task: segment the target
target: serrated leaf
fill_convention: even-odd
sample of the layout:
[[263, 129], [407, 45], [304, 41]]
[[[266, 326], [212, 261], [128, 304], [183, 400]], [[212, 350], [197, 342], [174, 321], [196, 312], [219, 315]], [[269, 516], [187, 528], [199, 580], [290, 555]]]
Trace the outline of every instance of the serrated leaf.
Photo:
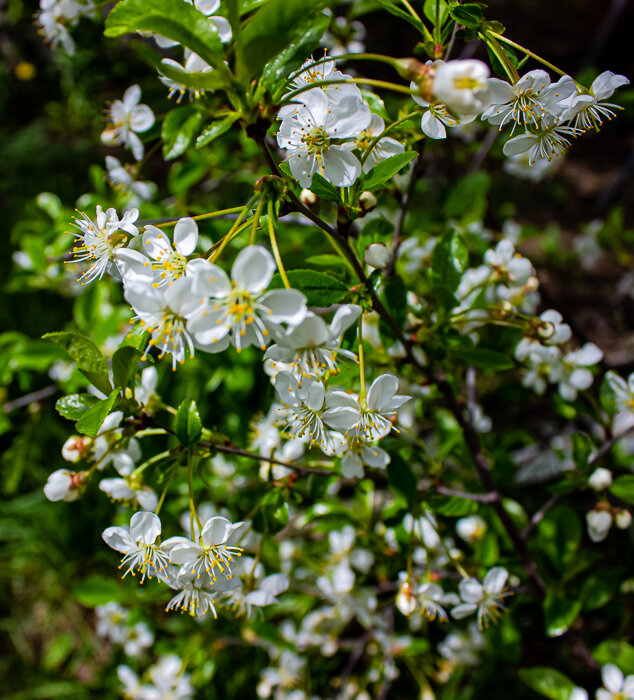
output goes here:
[[70, 420], [77, 421], [91, 408], [100, 400], [96, 397], [89, 394], [72, 394], [60, 398], [56, 403], [55, 408], [60, 415]]
[[634, 504], [634, 475], [624, 475], [615, 479], [609, 490], [616, 497], [630, 504]]
[[75, 362], [78, 368], [91, 383], [104, 394], [108, 394], [113, 390], [108, 373], [108, 367], [106, 359], [100, 349], [88, 338], [82, 334], [70, 332], [56, 332], [45, 334], [42, 338], [55, 343], [64, 349]]
[[197, 54], [210, 65], [224, 72], [221, 42], [214, 22], [183, 0], [122, 0], [112, 10], [106, 19], [104, 35], [108, 37], [114, 37], [139, 31], [149, 31], [173, 40]]
[[196, 443], [200, 439], [202, 432], [202, 423], [197, 405], [193, 398], [187, 398], [181, 403], [175, 416], [174, 427], [175, 433], [182, 445], [189, 447]]
[[325, 0], [272, 0], [261, 8], [247, 21], [242, 32], [242, 54], [238, 59], [238, 75], [241, 80], [246, 80], [259, 73], [268, 62], [289, 47], [303, 31], [309, 18], [315, 18], [325, 5]]
[[444, 234], [437, 242], [432, 253], [431, 270], [432, 278], [438, 285], [447, 288], [451, 293], [455, 292], [468, 265], [468, 251], [462, 239], [457, 232], [451, 231]]
[[[287, 273], [289, 281], [292, 287], [302, 292], [306, 297], [308, 306], [317, 307], [327, 307], [342, 300], [348, 292], [348, 287], [338, 279], [326, 273], [312, 270], [289, 270]], [[283, 286], [280, 276], [275, 274], [271, 284], [271, 288], [279, 288]]]
[[414, 500], [417, 492], [417, 484], [415, 476], [403, 458], [399, 454], [391, 455], [391, 459], [386, 468], [387, 472], [388, 481], [392, 491], [401, 496], [410, 503]]
[[119, 393], [118, 388], [111, 392], [107, 398], [100, 400], [86, 411], [76, 423], [76, 428], [78, 432], [92, 437], [96, 436], [110, 412]]
[[522, 681], [532, 689], [544, 696], [553, 700], [569, 700], [571, 694], [575, 686], [574, 682], [558, 671], [554, 669], [546, 667], [534, 667], [519, 669], [519, 676]]
[[231, 127], [239, 118], [239, 114], [235, 113], [231, 113], [222, 119], [215, 121], [210, 125], [205, 128], [196, 140], [196, 148], [198, 149], [209, 144], [218, 137], [228, 131]]
[[430, 509], [436, 514], [452, 517], [460, 517], [472, 514], [478, 512], [478, 503], [469, 499], [453, 496], [435, 495], [429, 501]]
[[362, 189], [371, 191], [381, 189], [397, 173], [419, 155], [414, 151], [408, 151], [403, 153], [397, 154], [377, 163], [363, 180], [361, 184]]
[[129, 345], [120, 347], [115, 352], [112, 359], [112, 369], [114, 384], [123, 391], [129, 385], [131, 378], [134, 378], [142, 353], [138, 348]]
[[161, 131], [161, 137], [163, 141], [163, 156], [166, 161], [176, 158], [184, 153], [192, 141], [204, 119], [204, 114], [194, 106], [185, 106], [173, 110], [169, 112], [163, 123]]

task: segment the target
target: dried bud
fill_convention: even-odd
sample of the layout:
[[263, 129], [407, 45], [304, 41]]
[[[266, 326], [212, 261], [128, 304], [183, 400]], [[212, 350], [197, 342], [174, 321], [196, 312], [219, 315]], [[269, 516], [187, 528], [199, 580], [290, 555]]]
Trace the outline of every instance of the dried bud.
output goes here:
[[311, 190], [307, 189], [302, 189], [300, 195], [300, 199], [302, 203], [306, 206], [310, 207], [317, 203], [317, 197]]

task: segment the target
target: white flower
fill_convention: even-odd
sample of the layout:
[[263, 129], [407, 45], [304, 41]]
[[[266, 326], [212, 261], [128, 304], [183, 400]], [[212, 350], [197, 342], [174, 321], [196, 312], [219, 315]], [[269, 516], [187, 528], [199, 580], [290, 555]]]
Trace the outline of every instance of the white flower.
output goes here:
[[236, 615], [244, 614], [251, 616], [253, 607], [258, 609], [277, 603], [277, 596], [289, 588], [290, 581], [288, 575], [284, 573], [273, 574], [265, 577], [264, 567], [251, 558], [241, 559], [241, 571], [236, 583], [236, 587], [230, 590], [223, 596], [223, 600], [226, 605], [232, 608]]
[[[404, 152], [404, 146], [393, 138], [387, 137], [383, 137], [377, 142], [369, 153], [363, 164], [363, 172], [368, 172], [379, 162], [394, 155], [399, 154]], [[370, 123], [357, 137], [355, 142], [355, 146], [363, 155], [375, 140], [385, 129], [385, 124], [382, 118], [376, 114], [372, 113]]]
[[60, 45], [68, 55], [75, 55], [75, 46], [68, 30], [68, 26], [74, 26], [81, 14], [86, 14], [94, 9], [94, 4], [89, 0], [84, 3], [80, 3], [73, 0], [40, 0], [40, 10], [35, 17], [40, 33], [44, 36], [45, 40], [51, 43], [53, 47]]
[[600, 467], [593, 471], [588, 480], [588, 484], [593, 490], [600, 491], [609, 488], [612, 484], [612, 474], [610, 470]]
[[[345, 80], [352, 77], [339, 71], [336, 67], [334, 60], [323, 61], [315, 65], [313, 59], [306, 60], [289, 85], [289, 92], [302, 87], [323, 81]], [[317, 86], [294, 97], [295, 102], [303, 102], [306, 95], [312, 95], [318, 91], [323, 93], [329, 101], [334, 103], [346, 96], [351, 96], [361, 99], [361, 92], [355, 84], [343, 83]], [[291, 103], [281, 109], [279, 115], [281, 119], [294, 108]]]
[[271, 254], [261, 246], [248, 246], [240, 251], [232, 267], [230, 280], [222, 269], [201, 259], [200, 267], [193, 278], [193, 290], [201, 296], [211, 297], [212, 301], [202, 305], [192, 317], [187, 326], [198, 344], [206, 345], [206, 350], [213, 352], [226, 348], [231, 340], [239, 352], [250, 345], [256, 345], [265, 350], [270, 338], [270, 328], [285, 323], [293, 326], [299, 324], [307, 313], [305, 296], [298, 291], [291, 289], [276, 289], [265, 293], [275, 269], [275, 263]]
[[568, 353], [560, 362], [551, 369], [550, 381], [559, 383], [559, 393], [566, 401], [573, 401], [576, 397], [578, 391], [588, 389], [593, 381], [593, 375], [586, 367], [594, 365], [601, 361], [603, 353], [594, 343], [587, 343], [578, 350]]
[[135, 386], [134, 395], [137, 402], [145, 408], [146, 414], [148, 411], [148, 404], [150, 404], [152, 397], [155, 396], [158, 379], [158, 374], [156, 368], [152, 366], [143, 368], [141, 374], [140, 382]]
[[482, 538], [486, 532], [487, 526], [485, 521], [478, 514], [461, 518], [456, 522], [456, 531], [459, 536], [460, 537], [467, 542], [473, 543], [476, 542]]
[[390, 461], [390, 456], [382, 449], [377, 446], [365, 443], [362, 436], [356, 436], [348, 435], [346, 439], [346, 443], [341, 453], [341, 467], [343, 476], [347, 478], [362, 478], [364, 474], [363, 466], [366, 465], [375, 468], [385, 469]]
[[106, 145], [120, 144], [130, 148], [135, 159], [141, 161], [144, 154], [144, 146], [137, 134], [147, 131], [153, 126], [155, 119], [153, 112], [146, 104], [140, 104], [141, 90], [138, 85], [133, 85], [124, 92], [123, 100], [116, 100], [112, 102], [108, 109], [109, 126], [104, 131], [101, 136], [102, 142]]
[[528, 259], [516, 254], [513, 244], [509, 240], [503, 239], [497, 244], [496, 248], [486, 251], [484, 257], [484, 261], [495, 275], [495, 279], [510, 287], [517, 287], [526, 284], [533, 275], [534, 271], [531, 263]]
[[396, 394], [398, 387], [398, 380], [394, 375], [384, 374], [376, 378], [372, 383], [367, 393], [366, 404], [361, 410], [361, 418], [356, 429], [358, 434], [364, 435], [366, 440], [370, 442], [384, 438], [392, 429], [393, 425], [392, 421], [397, 418], [397, 410], [412, 397]]
[[613, 371], [608, 371], [605, 377], [609, 386], [614, 393], [616, 402], [615, 413], [615, 430], [619, 433], [630, 427], [634, 422], [634, 373], [631, 373], [626, 381]]
[[78, 279], [83, 283], [90, 282], [97, 278], [101, 279], [106, 271], [120, 277], [121, 271], [118, 266], [127, 264], [128, 258], [140, 255], [136, 252], [125, 248], [131, 237], [138, 236], [138, 230], [134, 223], [139, 215], [138, 209], [127, 210], [120, 221], [115, 208], [108, 208], [104, 214], [101, 206], [97, 204], [95, 222], [83, 212], [81, 218], [75, 220], [75, 225], [81, 232], [72, 234], [77, 240], [72, 249], [73, 262], [94, 261], [88, 269]]
[[97, 620], [96, 632], [98, 637], [104, 637], [109, 639], [115, 643], [122, 643], [125, 638], [127, 630], [127, 623], [129, 615], [129, 611], [116, 602], [110, 602], [104, 605], [98, 606], [95, 609]]
[[243, 549], [234, 545], [241, 537], [248, 524], [243, 522], [233, 524], [226, 518], [219, 516], [214, 516], [206, 521], [199, 538], [199, 543], [187, 541], [177, 544], [171, 549], [170, 556], [172, 563], [180, 565], [182, 574], [190, 573], [199, 579], [203, 576], [203, 582], [209, 585], [216, 583], [218, 570], [228, 581], [233, 577], [231, 566], [233, 559], [241, 556]]
[[158, 272], [158, 281], [153, 286], [168, 284], [185, 274], [194, 275], [198, 267], [208, 272], [211, 264], [200, 257], [188, 262], [188, 258], [195, 250], [198, 243], [198, 226], [192, 218], [187, 217], [179, 219], [174, 228], [173, 238], [174, 242], [173, 246], [166, 234], [160, 229], [152, 225], [145, 225], [142, 241], [144, 250], [154, 262], [150, 264], [153, 269]]
[[141, 696], [141, 700], [188, 700], [193, 697], [194, 690], [189, 681], [189, 675], [184, 673], [183, 663], [177, 655], [173, 654], [160, 657], [159, 662], [150, 668], [149, 676], [154, 687], [150, 686], [147, 693]]
[[127, 656], [137, 656], [145, 649], [151, 647], [154, 641], [154, 635], [146, 623], [139, 622], [126, 630], [124, 641], [123, 640], [124, 651]]
[[121, 564], [119, 569], [127, 567], [122, 577], [130, 573], [134, 576], [134, 568], [142, 574], [141, 583], [147, 578], [161, 575], [167, 566], [169, 561], [167, 553], [157, 545], [156, 541], [161, 532], [161, 523], [159, 518], [153, 513], [142, 511], [132, 515], [129, 528], [119, 527], [110, 527], [103, 531], [103, 539], [110, 547], [124, 554]]
[[78, 473], [63, 469], [59, 469], [49, 475], [47, 482], [43, 488], [44, 493], [48, 500], [55, 502], [62, 500], [67, 502], [71, 502], [77, 499], [79, 495], [79, 488], [83, 480], [82, 473]]
[[158, 503], [158, 499], [155, 493], [151, 488], [138, 483], [137, 484], [135, 479], [127, 478], [109, 478], [100, 480], [99, 488], [113, 500], [129, 502], [134, 506], [138, 505], [142, 509], [148, 511], [154, 511]]
[[480, 113], [490, 105], [493, 89], [488, 82], [489, 74], [489, 67], [481, 61], [474, 59], [465, 59], [436, 63], [433, 90], [434, 96], [450, 110], [458, 115], [476, 115]]
[[553, 172], [558, 164], [562, 162], [557, 159], [548, 160], [544, 158], [531, 162], [528, 152], [524, 152], [516, 155], [508, 156], [503, 163], [503, 167], [504, 171], [517, 177], [535, 182], [539, 182], [549, 173]]
[[113, 188], [117, 191], [128, 196], [127, 202], [129, 206], [134, 207], [143, 201], [147, 201], [152, 199], [156, 191], [156, 186], [153, 182], [135, 180], [138, 168], [134, 165], [122, 165], [120, 161], [109, 154], [106, 158], [107, 178]]
[[321, 317], [309, 312], [300, 323], [286, 332], [276, 334], [276, 342], [267, 349], [264, 358], [274, 360], [273, 367], [277, 361], [288, 365], [288, 370], [298, 378], [310, 376], [321, 376], [327, 372], [337, 373], [336, 355], [340, 354], [352, 359], [356, 359], [354, 353], [338, 348], [341, 336], [358, 318], [362, 310], [356, 304], [339, 306], [329, 326]]
[[590, 511], [586, 515], [586, 520], [589, 538], [594, 542], [601, 542], [606, 538], [612, 523], [612, 516], [610, 512], [600, 509], [595, 509]]
[[624, 676], [622, 672], [613, 664], [608, 664], [602, 667], [602, 679], [605, 687], [596, 691], [596, 700], [630, 700], [634, 699], [634, 675]]
[[[220, 0], [185, 0], [189, 5], [193, 5], [200, 13], [209, 18], [216, 28], [221, 42], [225, 43], [231, 40], [232, 36], [231, 26], [227, 19], [221, 16], [214, 16], [214, 14], [221, 6]], [[160, 48], [171, 48], [179, 45], [178, 42], [159, 35], [153, 34], [152, 36]], [[142, 35], [151, 34], [146, 32], [138, 32]]]
[[345, 140], [355, 138], [370, 125], [371, 113], [368, 107], [357, 97], [351, 94], [345, 95], [335, 103], [330, 103], [325, 93], [320, 90], [307, 91], [302, 103], [297, 104], [293, 110], [285, 113], [277, 137], [279, 146], [288, 151], [288, 160], [293, 177], [298, 181], [301, 187], [310, 188], [313, 174], [317, 172], [337, 187], [349, 187], [359, 178], [362, 168], [358, 158], [350, 151], [354, 146], [354, 141]]
[[364, 260], [365, 263], [377, 269], [383, 269], [387, 264], [390, 258], [390, 253], [384, 244], [371, 244], [366, 249]]
[[540, 315], [540, 319], [544, 322], [543, 326], [539, 329], [539, 334], [543, 343], [550, 346], [559, 345], [563, 344], [569, 341], [573, 335], [569, 325], [563, 322], [563, 316], [558, 312], [552, 309], [544, 312]]
[[588, 93], [572, 95], [567, 101], [568, 111], [566, 118], [574, 121], [574, 127], [584, 131], [594, 128], [598, 129], [605, 117], [609, 120], [616, 116], [614, 110], [623, 108], [606, 101], [616, 89], [624, 85], [629, 85], [630, 81], [624, 75], [617, 75], [610, 71], [605, 71], [595, 79]]
[[452, 593], [447, 593], [437, 584], [428, 582], [423, 584], [416, 589], [416, 599], [419, 607], [423, 615], [433, 622], [437, 617], [440, 622], [448, 622], [448, 616], [442, 605], [455, 605], [460, 602], [458, 596]]
[[494, 78], [489, 79], [489, 86], [494, 88], [492, 98], [492, 105], [483, 113], [482, 118], [493, 124], [499, 125], [500, 131], [508, 122], [513, 121], [512, 133], [519, 126], [539, 128], [543, 119], [548, 115], [557, 117], [567, 110], [564, 100], [576, 93], [575, 83], [569, 76], [565, 76], [552, 85], [549, 76], [545, 71], [538, 69], [528, 72], [513, 85], [505, 81]]
[[121, 476], [128, 476], [133, 472], [135, 465], [141, 458], [141, 447], [135, 438], [126, 439], [125, 442], [121, 442], [123, 430], [118, 427], [123, 417], [122, 411], [114, 411], [106, 417], [94, 440], [92, 447], [92, 459], [99, 462], [98, 468], [102, 470], [111, 463]]
[[505, 143], [503, 153], [508, 156], [516, 156], [520, 154], [528, 154], [529, 167], [533, 165], [539, 159], [545, 159], [549, 161], [563, 154], [570, 146], [570, 138], [575, 138], [582, 132], [578, 129], [562, 123], [556, 118], [549, 119], [543, 118], [541, 129], [516, 136]]
[[166, 611], [178, 610], [182, 613], [186, 612], [193, 617], [204, 617], [209, 612], [217, 619], [215, 604], [218, 593], [232, 587], [240, 585], [238, 581], [222, 579], [211, 587], [211, 582], [208, 576], [202, 578], [194, 573], [177, 568], [175, 572], [169, 570], [165, 581], [170, 587], [179, 592], [167, 603]]
[[487, 574], [482, 583], [472, 578], [462, 580], [459, 585], [460, 597], [464, 602], [451, 610], [452, 616], [457, 619], [461, 619], [477, 611], [479, 624], [481, 628], [488, 625], [491, 620], [496, 621], [501, 615], [500, 610], [505, 610], [502, 600], [511, 593], [505, 590], [505, 586], [508, 576], [508, 571], [501, 567], [494, 567]]
[[156, 288], [136, 281], [124, 286], [124, 297], [132, 307], [143, 330], [151, 333], [150, 346], [155, 346], [160, 349], [159, 359], [168, 353], [172, 355], [172, 366], [174, 370], [177, 363], [183, 364], [187, 356], [194, 357], [194, 341], [187, 327], [187, 321], [201, 305], [200, 300], [193, 292], [190, 277], [181, 277], [165, 288]]
[[[185, 62], [184, 66], [172, 59], [166, 58], [161, 61], [161, 65], [175, 69], [190, 74], [200, 75], [212, 72], [213, 68], [197, 54], [187, 49], [185, 51]], [[181, 101], [187, 91], [192, 99], [197, 100], [207, 91], [203, 89], [194, 89], [167, 76], [162, 74], [159, 67], [159, 78], [161, 82], [169, 88], [168, 98], [171, 98], [174, 94], [178, 93], [177, 103]]]
[[[418, 95], [412, 95], [412, 99], [422, 107], [426, 108], [422, 115], [421, 122], [421, 129], [426, 136], [433, 139], [445, 139], [447, 135], [446, 127], [451, 127], [453, 128], [466, 125], [474, 121], [477, 115], [463, 115], [459, 117], [452, 115], [444, 104], [438, 103], [430, 103], [422, 97]], [[415, 82], [410, 82], [410, 90], [417, 90], [418, 87]]]

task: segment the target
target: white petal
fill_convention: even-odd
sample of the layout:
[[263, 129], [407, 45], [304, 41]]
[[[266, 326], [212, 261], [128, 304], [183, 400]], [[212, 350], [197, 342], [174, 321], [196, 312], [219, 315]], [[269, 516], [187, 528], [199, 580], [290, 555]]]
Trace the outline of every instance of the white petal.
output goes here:
[[143, 247], [149, 256], [155, 260], [159, 260], [167, 254], [172, 253], [172, 245], [167, 235], [160, 229], [152, 225], [145, 225], [142, 241]]
[[623, 687], [624, 677], [622, 672], [613, 664], [607, 664], [602, 669], [602, 679], [605, 686], [611, 693], [617, 693], [621, 691]]
[[117, 551], [124, 553], [136, 544], [131, 539], [127, 529], [120, 527], [110, 527], [103, 531], [102, 537], [108, 546], [109, 546]]
[[227, 297], [231, 290], [231, 283], [224, 270], [213, 264], [204, 258], [196, 258], [187, 263], [186, 270], [186, 275], [192, 279], [192, 291], [196, 296], [220, 299]]
[[364, 476], [363, 463], [361, 459], [357, 453], [351, 450], [348, 450], [342, 455], [341, 462], [342, 473], [345, 478], [361, 478]]
[[148, 130], [154, 124], [155, 118], [151, 109], [146, 105], [139, 105], [132, 111], [130, 122], [132, 130], [136, 132], [143, 132]]
[[471, 578], [469, 579], [463, 579], [459, 584], [459, 590], [461, 598], [467, 603], [477, 604], [482, 600], [484, 593], [483, 586], [475, 579]]
[[451, 609], [451, 615], [456, 619], [461, 619], [473, 613], [477, 610], [477, 605], [473, 604], [461, 604]]
[[323, 174], [325, 178], [338, 187], [347, 187], [353, 184], [359, 177], [361, 173], [361, 165], [356, 156], [347, 149], [336, 146], [332, 146], [323, 154], [323, 162], [325, 170]]
[[386, 408], [392, 400], [398, 389], [398, 380], [395, 376], [388, 374], [384, 374], [375, 379], [368, 391], [367, 398], [368, 409], [380, 412]]
[[134, 542], [142, 542], [145, 544], [153, 544], [157, 538], [161, 533], [161, 522], [158, 516], [151, 512], [142, 511], [134, 514], [131, 519], [130, 524], [130, 536]]
[[174, 246], [179, 253], [186, 257], [192, 254], [196, 248], [198, 240], [198, 227], [194, 219], [187, 217], [179, 219], [174, 229]]
[[289, 588], [289, 579], [288, 574], [280, 573], [271, 575], [263, 579], [259, 587], [260, 591], [265, 591], [275, 596], [276, 596], [285, 591]]
[[430, 109], [423, 114], [421, 121], [421, 128], [427, 137], [434, 139], [445, 139], [447, 135], [445, 126], [441, 120], [437, 118], [435, 114]]
[[307, 313], [306, 304], [306, 297], [299, 291], [292, 289], [282, 289], [270, 291], [261, 298], [261, 303], [270, 309], [273, 313], [266, 316], [266, 319], [274, 323], [287, 323], [293, 326], [301, 323]]
[[503, 153], [508, 156], [518, 155], [527, 152], [534, 145], [536, 137], [529, 134], [522, 134], [512, 138], [504, 144]]
[[208, 546], [221, 544], [225, 543], [231, 531], [231, 523], [228, 519], [221, 516], [216, 516], [208, 519], [203, 528], [201, 535], [204, 541]]
[[237, 284], [238, 288], [254, 294], [262, 292], [269, 284], [276, 267], [273, 257], [263, 246], [248, 246], [240, 251], [233, 265], [231, 272], [231, 278]]
[[483, 582], [484, 590], [488, 593], [500, 593], [503, 589], [509, 575], [507, 570], [501, 567], [493, 567], [487, 574]]
[[336, 339], [346, 331], [351, 325], [357, 321], [361, 313], [361, 309], [358, 305], [347, 304], [338, 308], [331, 322], [330, 326], [331, 338]]

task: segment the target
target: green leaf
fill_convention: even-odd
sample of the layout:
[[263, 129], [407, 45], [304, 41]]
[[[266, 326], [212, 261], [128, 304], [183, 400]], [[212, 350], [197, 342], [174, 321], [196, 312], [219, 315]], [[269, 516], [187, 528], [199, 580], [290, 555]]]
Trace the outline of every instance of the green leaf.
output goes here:
[[388, 114], [383, 101], [378, 95], [368, 90], [362, 89], [361, 92], [363, 101], [367, 104], [371, 111], [387, 121], [391, 120]]
[[425, 0], [425, 2], [423, 10], [426, 17], [436, 26], [443, 26], [449, 15], [449, 9], [446, 0]]
[[77, 601], [84, 606], [92, 608], [112, 602], [120, 601], [124, 598], [125, 590], [111, 578], [104, 578], [94, 575], [82, 580], [73, 587], [72, 594]]
[[325, 0], [271, 0], [248, 20], [242, 32], [243, 51], [238, 60], [238, 74], [240, 79], [249, 79], [256, 74], [273, 58], [288, 48], [306, 28], [307, 22], [310, 18], [315, 18], [325, 5]]
[[393, 454], [387, 466], [387, 473], [388, 481], [392, 491], [406, 499], [409, 502], [414, 501], [417, 491], [417, 484], [416, 479], [409, 466], [399, 454]]
[[330, 268], [337, 267], [346, 267], [346, 263], [340, 256], [333, 254], [320, 254], [305, 258], [306, 263], [317, 266]]
[[555, 567], [562, 573], [572, 564], [581, 541], [582, 527], [578, 516], [573, 509], [567, 506], [557, 506], [545, 515], [538, 525], [539, 541], [539, 546], [541, 550], [550, 560]]
[[114, 384], [124, 392], [125, 389], [134, 378], [139, 361], [142, 354], [139, 349], [129, 345], [118, 348], [115, 352], [112, 359], [112, 369]]
[[191, 50], [212, 66], [225, 72], [222, 54], [222, 45], [214, 22], [183, 0], [122, 0], [112, 10], [106, 19], [104, 35], [108, 37], [114, 37], [139, 31], [147, 31], [155, 33], [178, 42], [183, 46]]
[[[503, 77], [508, 80], [508, 74], [498, 56], [491, 48], [491, 46], [487, 45], [487, 51], [492, 68], [494, 73]], [[517, 56], [513, 50], [507, 44], [499, 43], [498, 45], [511, 64], [517, 69], [519, 66], [519, 61]]]
[[374, 166], [367, 176], [363, 180], [360, 186], [362, 190], [376, 190], [380, 189], [397, 173], [418, 155], [415, 151], [408, 151], [403, 153], [392, 156], [380, 162]]
[[611, 382], [620, 377], [616, 372], [609, 370], [605, 375], [602, 381], [600, 389], [600, 402], [602, 407], [612, 416], [616, 412], [618, 405], [618, 401], [617, 394]]
[[174, 427], [175, 433], [182, 445], [189, 447], [196, 443], [200, 439], [202, 432], [202, 423], [197, 405], [193, 398], [187, 398], [181, 403], [175, 416]]
[[62, 347], [76, 363], [78, 368], [91, 383], [104, 394], [108, 394], [113, 390], [108, 373], [108, 367], [106, 359], [98, 347], [88, 338], [82, 334], [70, 332], [56, 332], [46, 334], [42, 337]]
[[476, 172], [461, 178], [451, 189], [445, 205], [445, 212], [448, 219], [460, 219], [470, 221], [482, 219], [487, 207], [487, 195], [491, 183], [490, 176], [484, 172]]
[[532, 689], [546, 697], [555, 700], [568, 700], [575, 686], [574, 682], [558, 671], [554, 669], [546, 667], [534, 667], [519, 669], [519, 676], [522, 681]]
[[199, 149], [209, 144], [215, 139], [229, 130], [234, 123], [238, 120], [240, 114], [232, 113], [222, 119], [215, 121], [210, 125], [205, 128], [196, 140], [196, 148]]
[[579, 599], [571, 600], [567, 600], [552, 591], [548, 591], [544, 605], [544, 611], [546, 632], [549, 637], [558, 637], [564, 634], [574, 622], [581, 611], [582, 603]]
[[432, 277], [437, 284], [446, 288], [453, 293], [457, 289], [462, 276], [468, 265], [468, 251], [462, 239], [457, 232], [452, 231], [444, 234], [437, 242], [432, 253], [431, 270]]
[[460, 349], [452, 352], [452, 355], [469, 365], [476, 367], [501, 371], [510, 369], [515, 366], [514, 361], [508, 356], [502, 353], [485, 348], [477, 347], [469, 349]]
[[312, 52], [318, 47], [321, 37], [328, 27], [331, 18], [322, 14], [297, 28], [294, 39], [288, 44], [286, 48], [266, 64], [262, 72], [262, 85], [271, 90], [301, 65]]
[[571, 435], [571, 439], [573, 450], [573, 460], [578, 469], [585, 471], [588, 467], [588, 459], [593, 449], [593, 445], [588, 435], [581, 433], [574, 433]]
[[60, 415], [70, 420], [77, 421], [92, 407], [100, 400], [96, 397], [89, 394], [72, 394], [60, 398], [56, 403], [55, 408]]
[[583, 584], [580, 596], [582, 600], [583, 608], [587, 610], [594, 610], [602, 607], [610, 601], [616, 592], [620, 583], [623, 570], [618, 570], [589, 576]]
[[609, 489], [613, 495], [630, 504], [634, 504], [634, 475], [624, 475], [615, 479], [612, 485]]
[[418, 30], [420, 34], [425, 35], [423, 25], [420, 21], [404, 10], [402, 8], [402, 4], [396, 0], [377, 0], [378, 3], [386, 10], [393, 15], [408, 22]]
[[453, 19], [467, 28], [474, 29], [478, 28], [481, 24], [484, 18], [482, 8], [477, 3], [468, 3], [460, 5], [455, 5], [449, 8], [449, 13]]
[[172, 80], [180, 86], [198, 92], [212, 91], [226, 87], [229, 83], [224, 72], [219, 70], [204, 72], [187, 72], [180, 66], [169, 63], [164, 63], [159, 61], [155, 66], [156, 70]]
[[281, 489], [276, 489], [267, 493], [262, 499], [260, 507], [253, 519], [254, 529], [258, 532], [268, 532], [273, 534], [282, 530], [288, 523], [289, 516], [288, 507], [285, 501], [284, 494]]
[[434, 299], [445, 311], [449, 311], [459, 305], [460, 303], [456, 296], [445, 287], [441, 286], [435, 286], [429, 291]]
[[340, 197], [338, 189], [319, 174], [315, 173], [313, 176], [310, 189], [316, 196], [326, 200], [340, 203]]
[[[397, 324], [401, 330], [405, 322], [407, 310], [407, 288], [402, 279], [398, 276], [391, 276], [385, 280], [380, 290], [379, 297], [381, 301]], [[395, 337], [391, 326], [382, 319], [380, 319], [380, 330], [382, 334], [391, 337]]]
[[77, 431], [91, 437], [95, 437], [112, 408], [120, 390], [117, 388], [111, 392], [107, 398], [100, 400], [93, 406], [88, 409], [79, 419], [76, 424]]
[[436, 514], [453, 517], [461, 517], [475, 513], [478, 509], [478, 503], [472, 500], [465, 498], [453, 496], [435, 495], [429, 501], [430, 509]]
[[204, 114], [194, 105], [177, 108], [169, 112], [163, 123], [161, 133], [161, 137], [163, 141], [163, 156], [166, 161], [176, 158], [184, 153], [192, 141], [204, 119]]
[[634, 647], [622, 641], [604, 641], [595, 649], [592, 655], [600, 665], [614, 664], [626, 675], [634, 674]]
[[[326, 273], [312, 270], [289, 270], [287, 273], [289, 281], [292, 287], [302, 292], [306, 297], [308, 306], [317, 307], [327, 307], [342, 300], [348, 292], [348, 287], [338, 279]], [[276, 274], [273, 278], [271, 288], [279, 288], [283, 286], [280, 276]]]

